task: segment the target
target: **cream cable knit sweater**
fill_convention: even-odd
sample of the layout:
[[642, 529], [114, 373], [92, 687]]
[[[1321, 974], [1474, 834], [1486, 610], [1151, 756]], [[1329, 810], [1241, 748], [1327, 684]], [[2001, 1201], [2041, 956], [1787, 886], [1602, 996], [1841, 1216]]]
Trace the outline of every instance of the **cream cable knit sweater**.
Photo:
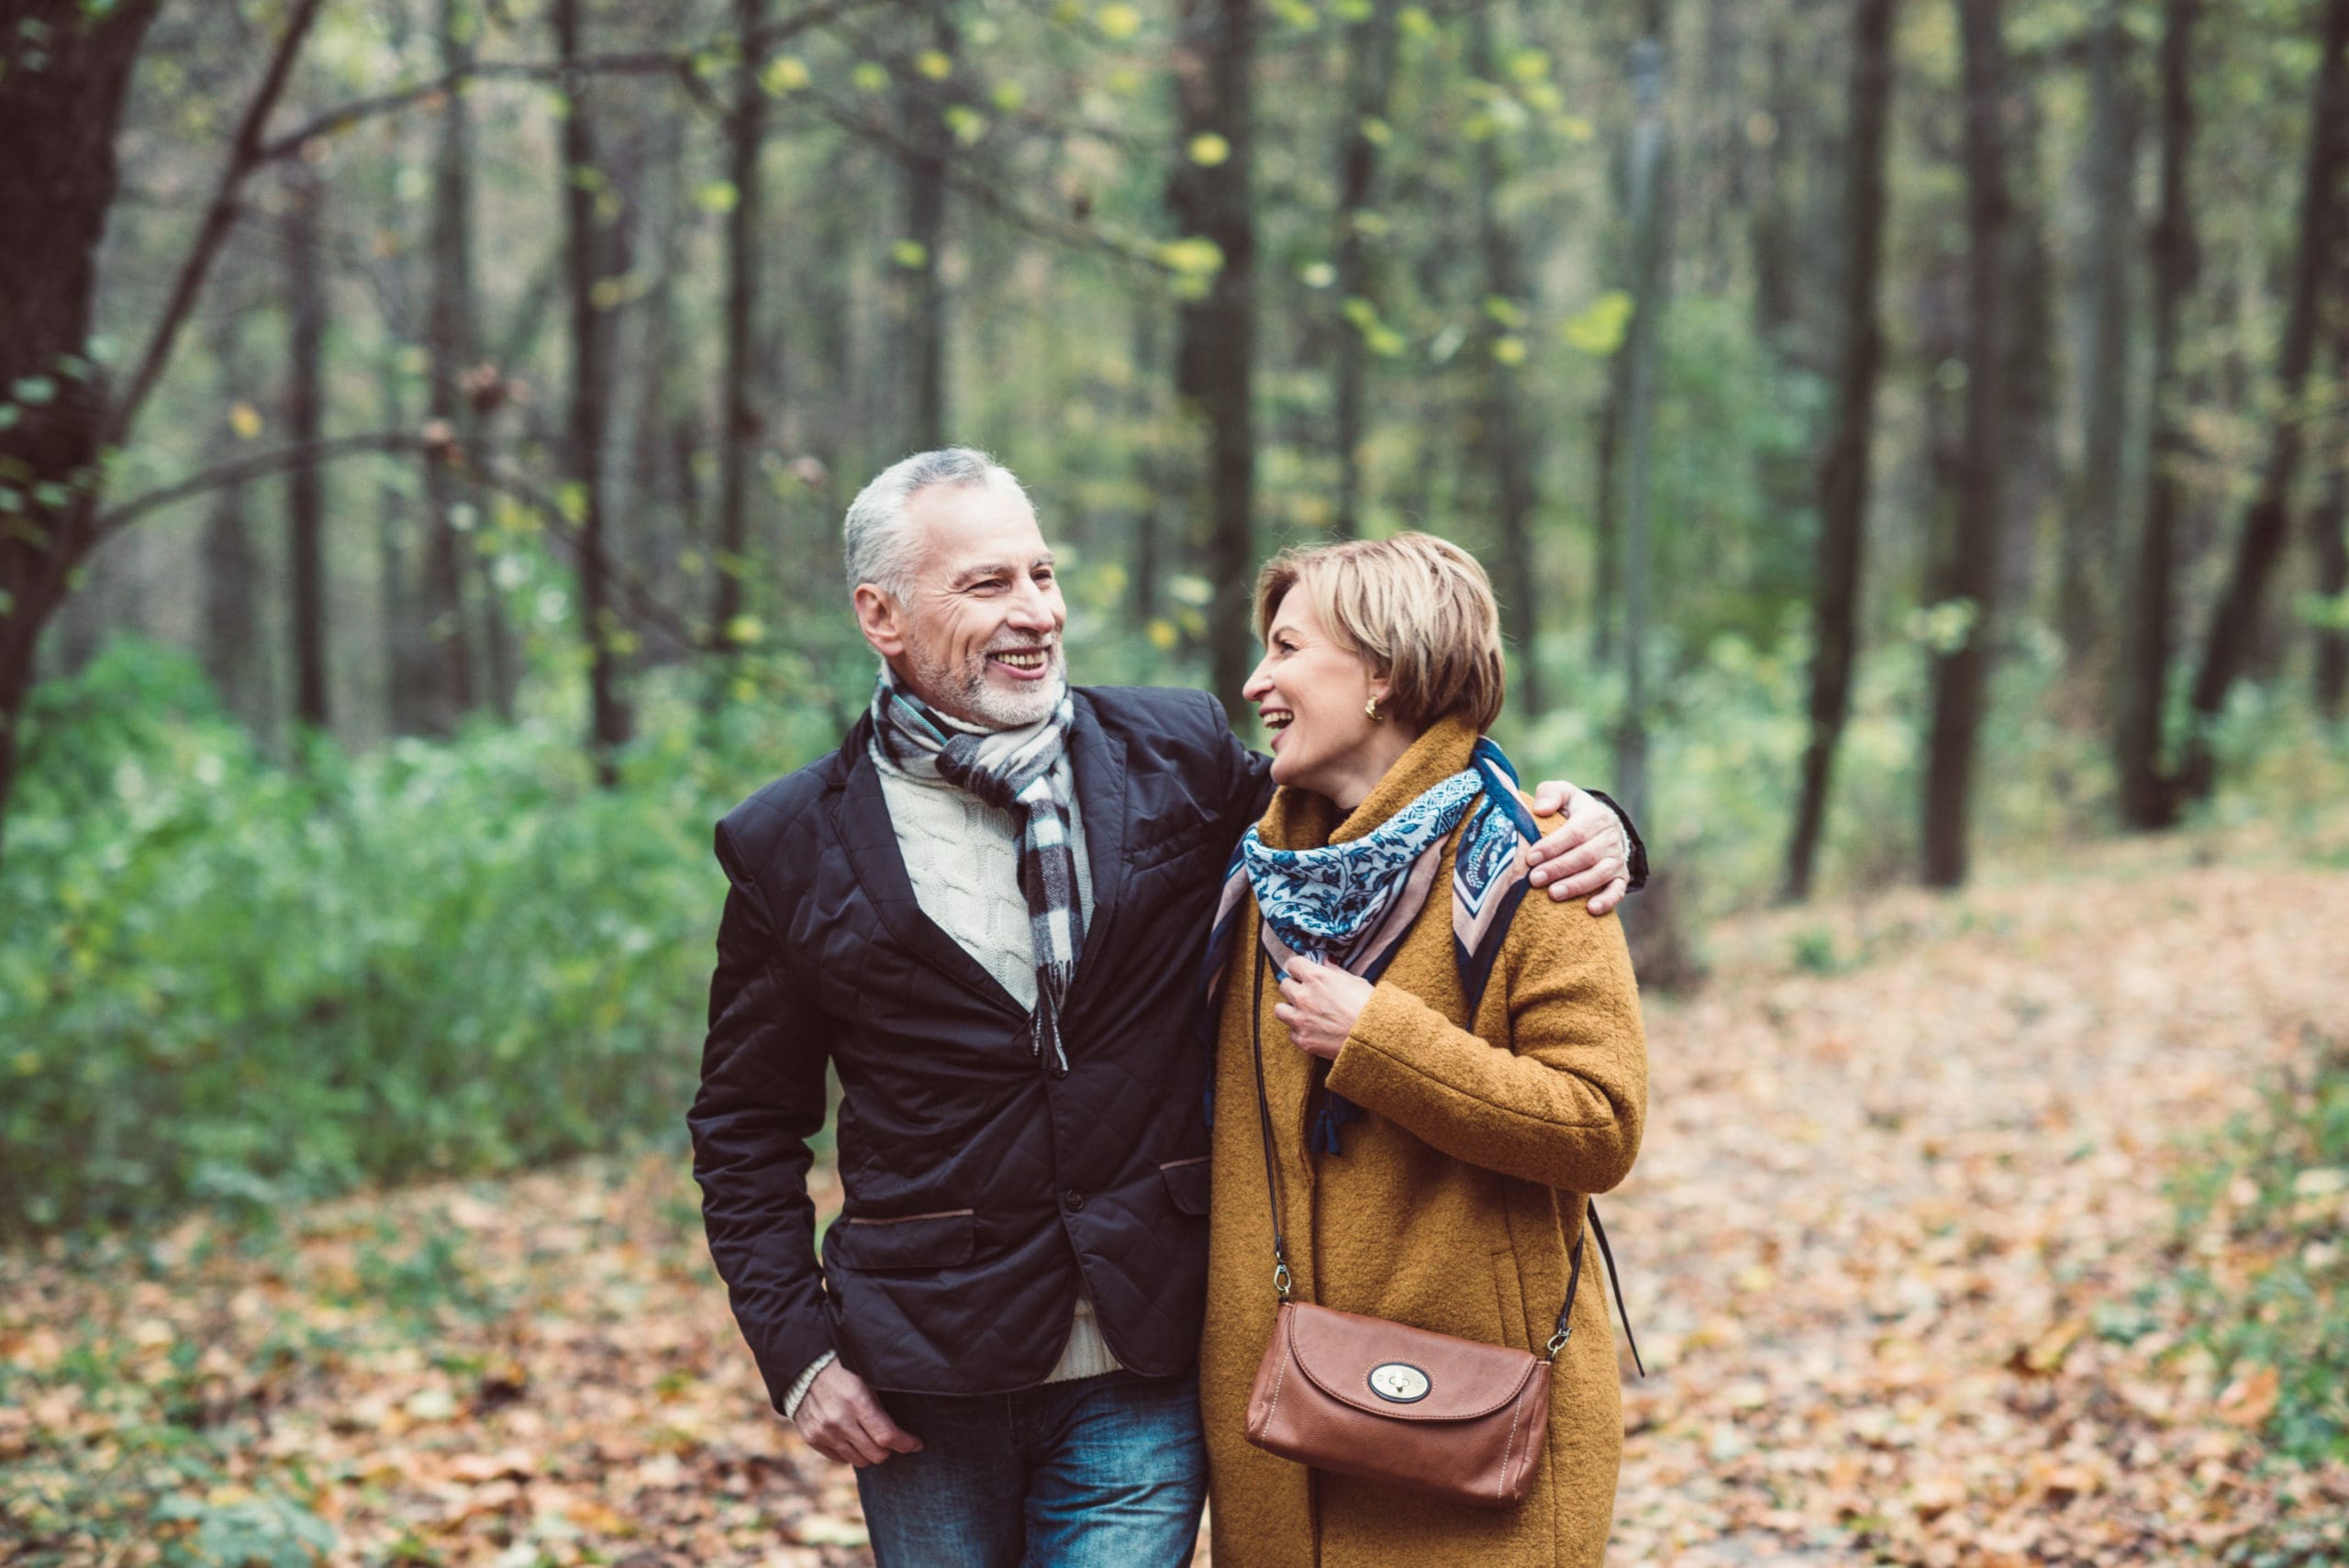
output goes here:
[[[1018, 883], [1017, 817], [948, 783], [917, 778], [892, 766], [874, 745], [871, 750], [908, 877], [922, 912], [957, 940], [1021, 1005], [1032, 1008], [1038, 996], [1033, 943], [1026, 899]], [[1117, 1371], [1119, 1364], [1100, 1334], [1091, 1304], [1080, 1289], [1069, 1340], [1045, 1383], [1066, 1381]], [[1058, 767], [1069, 804], [1079, 906], [1089, 918], [1093, 896], [1085, 836], [1064, 755]], [[828, 1351], [801, 1373], [785, 1398], [785, 1415], [792, 1416], [817, 1374], [835, 1358]]]

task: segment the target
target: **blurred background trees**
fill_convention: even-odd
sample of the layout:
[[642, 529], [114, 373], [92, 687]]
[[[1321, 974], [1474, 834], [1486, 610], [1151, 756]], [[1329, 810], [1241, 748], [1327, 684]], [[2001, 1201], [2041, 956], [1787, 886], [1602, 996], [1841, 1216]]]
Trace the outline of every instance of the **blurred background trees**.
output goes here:
[[[847, 496], [885, 462], [941, 440], [987, 446], [1023, 474], [1064, 561], [1079, 679], [1198, 682], [1238, 707], [1253, 567], [1284, 542], [1426, 527], [1478, 550], [1507, 605], [1516, 684], [1501, 736], [1528, 767], [1629, 788], [1687, 912], [1912, 879], [1954, 885], [1992, 857], [2200, 815], [2293, 814], [2338, 794], [2349, 654], [2349, 192], [2348, 0], [24, 0], [0, 30], [0, 1036], [22, 1046], [7, 1105], [120, 1179], [75, 1198], [35, 1180], [4, 1229], [264, 1169], [328, 1185], [354, 1173], [544, 1156], [635, 1115], [668, 1119], [713, 910], [697, 876], [714, 812], [833, 743], [866, 700], [872, 663], [842, 609], [836, 531]], [[581, 1047], [620, 1078], [528, 1129], [419, 1132], [474, 1065]], [[348, 1106], [351, 1143], [280, 1158], [224, 1130], [140, 1146], [156, 1104], [230, 1106], [312, 1065], [284, 1127]]]

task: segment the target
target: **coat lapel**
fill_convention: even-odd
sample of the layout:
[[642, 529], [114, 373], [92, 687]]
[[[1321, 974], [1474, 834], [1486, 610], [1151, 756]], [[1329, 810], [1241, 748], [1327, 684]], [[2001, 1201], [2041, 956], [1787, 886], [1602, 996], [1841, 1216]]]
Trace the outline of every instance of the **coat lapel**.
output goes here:
[[1125, 848], [1129, 817], [1126, 747], [1123, 740], [1102, 729], [1088, 694], [1077, 691], [1070, 744], [1080, 828], [1085, 839], [1093, 896], [1071, 997], [1106, 961], [1107, 933], [1119, 903], [1125, 880]]
[[1030, 1015], [962, 945], [921, 910], [906, 869], [875, 764], [861, 738], [869, 734], [869, 725], [860, 725], [850, 740], [854, 747], [845, 782], [833, 806], [833, 825], [860, 884], [879, 918], [899, 943], [942, 973], [1017, 1018]]

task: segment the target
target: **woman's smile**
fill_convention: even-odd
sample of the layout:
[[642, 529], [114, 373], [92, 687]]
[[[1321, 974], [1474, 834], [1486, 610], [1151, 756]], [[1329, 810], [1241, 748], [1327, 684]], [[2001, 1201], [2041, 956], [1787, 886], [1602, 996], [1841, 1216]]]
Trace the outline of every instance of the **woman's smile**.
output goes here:
[[1338, 640], [1322, 623], [1309, 595], [1292, 591], [1276, 606], [1264, 632], [1265, 654], [1243, 688], [1243, 695], [1257, 703], [1260, 721], [1268, 733], [1275, 783], [1319, 793], [1348, 811], [1359, 804], [1418, 731], [1374, 716], [1375, 703], [1386, 695], [1386, 681], [1374, 674], [1362, 655]]

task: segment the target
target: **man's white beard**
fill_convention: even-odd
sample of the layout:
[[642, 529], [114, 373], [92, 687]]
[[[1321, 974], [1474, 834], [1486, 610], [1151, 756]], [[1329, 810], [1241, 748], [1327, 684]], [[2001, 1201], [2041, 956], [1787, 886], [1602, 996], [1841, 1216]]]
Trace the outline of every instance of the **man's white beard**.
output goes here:
[[987, 676], [988, 655], [983, 651], [959, 669], [931, 662], [924, 647], [909, 641], [906, 653], [907, 674], [917, 695], [945, 714], [996, 730], [1018, 728], [1041, 722], [1050, 716], [1060, 701], [1066, 681], [1063, 645], [1056, 637], [1050, 649], [1051, 678], [1008, 690], [995, 686]]

